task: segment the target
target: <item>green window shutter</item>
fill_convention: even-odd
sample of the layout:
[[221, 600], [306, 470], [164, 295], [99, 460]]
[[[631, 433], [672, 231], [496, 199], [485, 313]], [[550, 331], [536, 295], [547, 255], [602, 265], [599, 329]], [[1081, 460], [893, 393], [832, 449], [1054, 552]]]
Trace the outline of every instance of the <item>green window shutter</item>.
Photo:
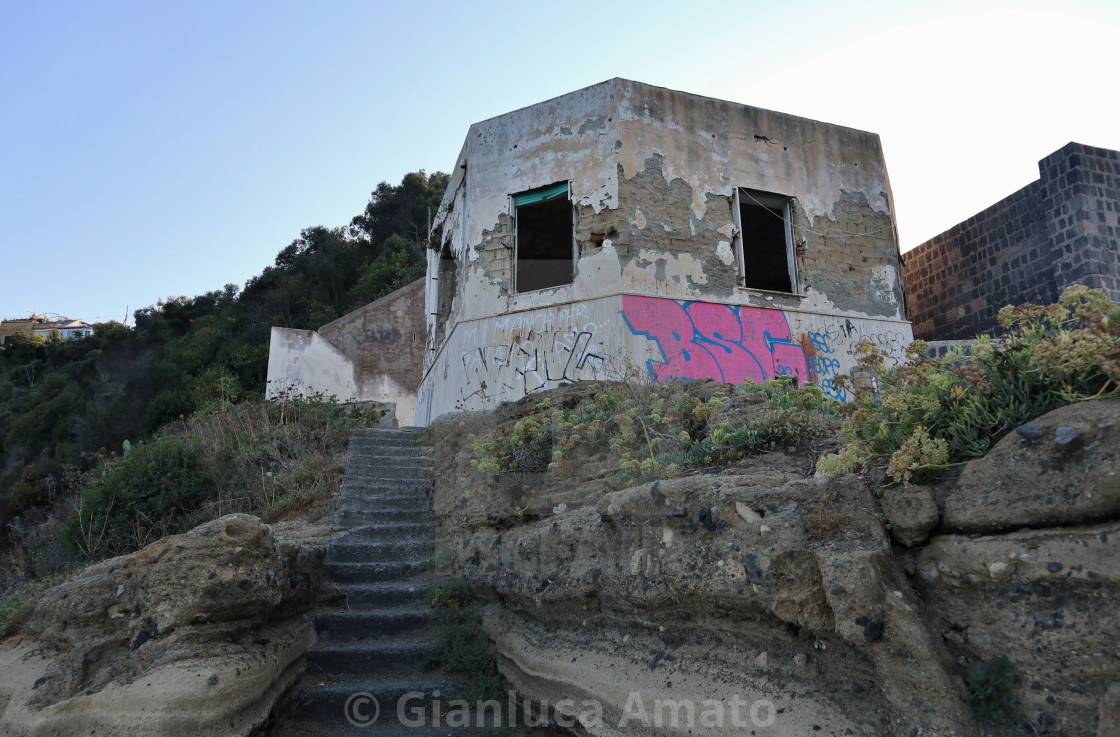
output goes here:
[[514, 195], [513, 200], [515, 207], [536, 203], [567, 195], [568, 189], [568, 182], [563, 182], [516, 195]]

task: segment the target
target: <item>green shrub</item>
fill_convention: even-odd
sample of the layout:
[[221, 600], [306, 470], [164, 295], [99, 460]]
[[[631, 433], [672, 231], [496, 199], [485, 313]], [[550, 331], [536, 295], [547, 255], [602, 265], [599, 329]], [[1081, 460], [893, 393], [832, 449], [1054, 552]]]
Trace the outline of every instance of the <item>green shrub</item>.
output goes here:
[[10, 486], [4, 494], [4, 498], [12, 512], [19, 513], [33, 506], [46, 502], [49, 495], [49, 491], [43, 479], [36, 477], [33, 465], [26, 465], [22, 470], [19, 480]]
[[222, 408], [242, 401], [246, 398], [246, 394], [237, 377], [225, 367], [210, 367], [200, 376], [195, 387], [195, 393], [200, 405]]
[[140, 434], [145, 437], [150, 436], [159, 428], [165, 424], [191, 414], [198, 408], [199, 402], [196, 394], [188, 390], [180, 390], [162, 391], [146, 406], [140, 428]]
[[[717, 392], [705, 401], [693, 394], [690, 383], [588, 385], [586, 395], [558, 409], [547, 398], [537, 404], [532, 412], [518, 420], [509, 434], [491, 441], [471, 436], [474, 468], [486, 473], [564, 471], [566, 456], [578, 446], [607, 448], [618, 457], [618, 470], [607, 476], [607, 486], [617, 487], [680, 475], [685, 469], [732, 462], [767, 449], [807, 449], [814, 441], [833, 435], [839, 427], [841, 404], [824, 396], [814, 384], [798, 388], [791, 381], [781, 380], [727, 389], [734, 397]], [[736, 398], [746, 394], [758, 394], [764, 401], [756, 411], [745, 414], [737, 411]]]
[[433, 553], [432, 560], [433, 567], [437, 570], [444, 570], [450, 567], [457, 559], [457, 554], [453, 549], [446, 547], [440, 547]]
[[978, 720], [985, 726], [993, 726], [1001, 723], [1018, 721], [1023, 718], [1014, 689], [1019, 677], [1014, 666], [1006, 656], [1000, 656], [990, 661], [973, 663], [965, 675], [965, 681], [970, 690], [969, 702]]
[[927, 358], [928, 345], [917, 340], [908, 351], [908, 364], [885, 370], [877, 347], [866, 341], [857, 346], [862, 367], [878, 374], [880, 397], [874, 398], [864, 389], [847, 409], [845, 433], [852, 446], [843, 457], [822, 458], [820, 469], [851, 469], [882, 463], [893, 480], [904, 483], [929, 481], [937, 471], [984, 455], [992, 444], [1014, 428], [1060, 406], [1086, 399], [1120, 394], [1120, 324], [1105, 315], [1120, 315], [1102, 292], [1075, 285], [1065, 290], [1057, 303], [1046, 307], [1031, 305], [1002, 308], [999, 321], [1009, 332], [997, 343], [985, 338], [974, 342], [968, 354], [957, 351], [937, 360]]
[[102, 473], [83, 494], [63, 530], [63, 537], [75, 551], [88, 558], [94, 559], [131, 551], [165, 535], [182, 531], [198, 520], [195, 516], [203, 501], [214, 495], [214, 483], [206, 476], [201, 447], [197, 442], [184, 438], [159, 437], [148, 443], [136, 446], [127, 458], [105, 466]]
[[467, 679], [452, 696], [473, 703], [501, 698], [503, 694], [497, 664], [496, 650], [490, 637], [482, 627], [481, 618], [472, 609], [472, 597], [468, 584], [461, 580], [454, 580], [435, 589], [432, 604], [440, 618], [440, 637], [433, 657], [427, 664], [429, 668], [440, 668], [448, 674], [463, 676]]

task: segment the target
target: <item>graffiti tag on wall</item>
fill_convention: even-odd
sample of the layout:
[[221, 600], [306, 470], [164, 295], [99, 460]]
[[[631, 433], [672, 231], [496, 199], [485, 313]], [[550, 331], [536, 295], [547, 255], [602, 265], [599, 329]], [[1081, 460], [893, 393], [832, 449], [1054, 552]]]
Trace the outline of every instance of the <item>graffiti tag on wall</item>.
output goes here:
[[904, 333], [878, 324], [858, 322], [842, 318], [813, 330], [801, 330], [795, 335], [784, 312], [776, 309], [627, 295], [623, 297], [623, 316], [633, 335], [643, 336], [657, 345], [661, 356], [647, 361], [651, 378], [659, 382], [675, 379], [710, 378], [730, 383], [761, 382], [783, 376], [796, 377], [798, 384], [816, 383], [827, 396], [843, 401], [849, 398], [848, 391], [835, 380], [856, 363], [854, 346], [862, 339], [868, 339], [877, 344], [888, 366], [900, 363], [909, 340]]
[[745, 383], [747, 379], [757, 383], [780, 376], [794, 376], [800, 384], [813, 381], [805, 351], [800, 342], [794, 340], [784, 313], [780, 310], [699, 302], [680, 303], [671, 299], [625, 295], [623, 299], [623, 316], [632, 332], [656, 342], [662, 354], [662, 361], [648, 360], [651, 377], [656, 380], [711, 378], [730, 383]]
[[840, 401], [846, 401], [848, 397], [847, 390], [842, 386], [834, 384], [834, 378], [841, 374], [841, 367], [837, 352], [836, 343], [830, 333], [810, 331], [805, 334], [809, 347], [809, 367], [824, 394]]
[[555, 310], [495, 318], [492, 322], [466, 332], [465, 336], [471, 343], [478, 341], [479, 347], [459, 353], [465, 380], [459, 393], [461, 401], [473, 396], [485, 399], [501, 396], [519, 396], [593, 377], [604, 362], [605, 351], [595, 337], [601, 326], [588, 319], [583, 305], [574, 305]]
[[876, 344], [882, 354], [887, 367], [899, 365], [904, 361], [905, 351], [912, 340], [901, 331], [889, 329], [881, 324], [865, 324], [846, 319], [837, 321], [818, 334], [833, 347], [840, 349], [854, 360], [855, 354], [855, 345], [861, 340], [866, 339]]

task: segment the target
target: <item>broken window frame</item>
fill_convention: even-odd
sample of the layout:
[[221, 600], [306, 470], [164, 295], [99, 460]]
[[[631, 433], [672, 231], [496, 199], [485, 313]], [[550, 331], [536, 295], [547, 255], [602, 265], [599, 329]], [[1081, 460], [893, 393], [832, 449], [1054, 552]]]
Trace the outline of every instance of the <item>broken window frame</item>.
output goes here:
[[436, 276], [431, 279], [436, 282], [435, 297], [435, 311], [431, 314], [435, 316], [433, 348], [441, 343], [445, 335], [447, 323], [450, 317], [457, 289], [458, 275], [458, 265], [454, 255], [446, 242], [436, 256], [434, 269]]
[[[513, 235], [513, 293], [518, 294], [529, 293], [568, 286], [574, 282], [578, 252], [576, 237], [575, 210], [570, 197], [570, 181], [566, 180], [549, 185], [510, 195], [509, 204]], [[570, 278], [566, 281], [525, 290], [521, 289], [519, 284], [520, 256], [520, 222], [519, 209], [561, 199], [568, 203], [569, 215], [570, 267]]]
[[[733, 193], [732, 210], [735, 233], [735, 253], [738, 264], [738, 285], [742, 288], [779, 294], [800, 294], [792, 226], [793, 197], [756, 190], [744, 187], [736, 187]], [[744, 202], [750, 206], [758, 206], [771, 210], [779, 210], [783, 225], [787, 270], [790, 283], [790, 291], [771, 290], [747, 284], [747, 258], [748, 252], [743, 239], [742, 208]]]

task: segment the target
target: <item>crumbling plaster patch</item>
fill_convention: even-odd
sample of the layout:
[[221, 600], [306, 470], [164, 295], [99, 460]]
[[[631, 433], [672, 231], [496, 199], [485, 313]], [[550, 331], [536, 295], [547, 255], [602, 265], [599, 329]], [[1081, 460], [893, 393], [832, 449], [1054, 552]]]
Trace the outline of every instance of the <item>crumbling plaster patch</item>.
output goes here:
[[482, 229], [497, 221], [500, 214], [509, 212], [509, 195], [569, 179], [572, 202], [598, 211], [617, 208], [617, 183], [614, 164], [618, 137], [614, 115], [603, 113], [613, 108], [612, 87], [608, 82], [565, 96], [563, 104], [542, 104], [473, 125], [469, 133], [466, 186], [471, 209], [465, 243], [478, 244], [482, 237]]
[[721, 240], [717, 245], [716, 253], [718, 258], [727, 266], [733, 265], [735, 261], [735, 257], [730, 242]]
[[903, 300], [898, 278], [898, 253], [893, 224], [889, 215], [875, 210], [864, 192], [845, 190], [831, 209], [834, 216], [815, 218], [805, 234], [809, 244], [803, 257], [799, 259], [808, 298], [802, 309], [826, 312], [842, 312], [877, 318], [904, 319]]
[[668, 90], [620, 81], [618, 102], [620, 138], [624, 143], [618, 159], [628, 179], [644, 169], [644, 160], [654, 150], [665, 158], [664, 169], [667, 179], [683, 178], [693, 190], [693, 214], [702, 220], [707, 203], [704, 194], [730, 195], [734, 186], [747, 186], [799, 198], [811, 218], [832, 213], [832, 204], [838, 201], [844, 188], [883, 194], [869, 197], [872, 210], [890, 214], [888, 188], [878, 135], [765, 110], [697, 96], [683, 96]]

